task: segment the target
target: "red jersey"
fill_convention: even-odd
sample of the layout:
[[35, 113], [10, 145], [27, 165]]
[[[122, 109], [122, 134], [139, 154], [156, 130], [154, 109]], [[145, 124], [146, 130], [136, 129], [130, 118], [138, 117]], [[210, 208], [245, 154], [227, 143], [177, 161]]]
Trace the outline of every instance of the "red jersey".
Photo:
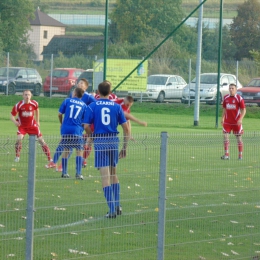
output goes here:
[[230, 96], [229, 94], [225, 96], [223, 102], [223, 108], [225, 108], [225, 116], [224, 123], [232, 124], [236, 124], [240, 117], [241, 113], [240, 114], [240, 109], [244, 109], [246, 107], [243, 99], [240, 95], [236, 94], [235, 96]]
[[[117, 98], [117, 97], [114, 93], [110, 93], [109, 96], [109, 100], [115, 101]], [[100, 95], [98, 94], [96, 94], [95, 97], [96, 99], [100, 99]]]
[[121, 106], [123, 111], [129, 113], [130, 113], [130, 108], [126, 106], [125, 107], [124, 100], [125, 99], [115, 99], [117, 100], [113, 101]]
[[18, 102], [13, 108], [11, 112], [12, 115], [15, 116], [18, 114], [18, 118], [17, 119], [21, 126], [25, 127], [29, 127], [34, 126], [35, 122], [34, 115], [34, 110], [35, 112], [38, 108], [38, 104], [36, 101], [32, 100], [27, 104], [22, 100], [23, 101]]

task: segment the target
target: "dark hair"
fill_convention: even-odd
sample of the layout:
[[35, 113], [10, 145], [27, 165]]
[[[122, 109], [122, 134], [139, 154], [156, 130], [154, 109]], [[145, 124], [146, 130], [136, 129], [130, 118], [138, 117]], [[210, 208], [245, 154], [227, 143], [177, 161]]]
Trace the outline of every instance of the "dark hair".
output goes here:
[[98, 90], [100, 94], [100, 95], [104, 96], [108, 96], [110, 94], [111, 84], [111, 83], [106, 82], [108, 81], [105, 81], [101, 82], [98, 86]]
[[89, 84], [89, 83], [87, 79], [83, 78], [79, 79], [85, 83], [88, 88]]
[[231, 83], [230, 85], [229, 83], [229, 86], [233, 86], [237, 88], [236, 84], [235, 83]]
[[75, 96], [79, 98], [83, 98], [82, 97], [84, 93], [84, 90], [82, 88], [78, 87], [77, 86], [74, 90]]
[[127, 101], [131, 103], [135, 102], [134, 101], [134, 98], [132, 96], [128, 95], [127, 94], [126, 99]]

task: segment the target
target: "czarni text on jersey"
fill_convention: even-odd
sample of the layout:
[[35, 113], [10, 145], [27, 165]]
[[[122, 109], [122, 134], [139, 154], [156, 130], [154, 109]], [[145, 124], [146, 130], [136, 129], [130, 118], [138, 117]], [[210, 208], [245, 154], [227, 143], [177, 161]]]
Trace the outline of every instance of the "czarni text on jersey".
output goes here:
[[115, 103], [111, 101], [97, 101], [96, 104], [99, 105], [110, 105], [114, 106]]
[[82, 105], [84, 105], [84, 102], [73, 99], [70, 99], [70, 102]]

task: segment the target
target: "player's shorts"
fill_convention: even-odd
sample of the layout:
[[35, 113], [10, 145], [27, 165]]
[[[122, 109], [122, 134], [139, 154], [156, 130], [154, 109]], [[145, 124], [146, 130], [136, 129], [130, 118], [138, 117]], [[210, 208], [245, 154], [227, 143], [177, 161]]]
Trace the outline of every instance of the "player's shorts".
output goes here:
[[97, 137], [95, 135], [94, 139], [95, 157], [95, 166], [96, 168], [100, 168], [110, 166], [115, 167], [118, 163], [119, 155], [118, 151], [119, 143], [119, 139], [117, 136]]
[[27, 127], [19, 126], [18, 128], [17, 135], [21, 135], [19, 134], [25, 135], [27, 134], [32, 135], [36, 135], [38, 138], [42, 136], [42, 135], [39, 128], [35, 123], [33, 126]]
[[60, 143], [61, 147], [65, 148], [69, 150], [72, 150], [70, 149], [74, 148], [78, 150], [83, 150], [84, 140], [82, 136], [72, 135], [62, 135], [62, 138]]
[[243, 129], [242, 124], [240, 125], [225, 123], [223, 125], [223, 133], [231, 133], [231, 131], [232, 131], [234, 135], [242, 135], [244, 133]]

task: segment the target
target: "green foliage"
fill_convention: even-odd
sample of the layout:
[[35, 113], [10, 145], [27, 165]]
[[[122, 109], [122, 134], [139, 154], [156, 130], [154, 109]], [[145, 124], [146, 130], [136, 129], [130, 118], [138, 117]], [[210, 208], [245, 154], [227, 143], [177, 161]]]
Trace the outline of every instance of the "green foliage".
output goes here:
[[[85, 55], [80, 54], [76, 54], [70, 57], [64, 56], [62, 52], [59, 52], [58, 56], [56, 57], [55, 57], [53, 62], [55, 67], [62, 68], [70, 67], [73, 68], [80, 68], [85, 69], [92, 68], [93, 66], [92, 64], [93, 60], [84, 56]], [[48, 62], [44, 64], [47, 65], [47, 69], [50, 69]]]
[[117, 0], [116, 6], [113, 10], [110, 17], [112, 22], [112, 26], [114, 30], [112, 37], [114, 40], [114, 36], [121, 42], [137, 43], [141, 42], [150, 35], [156, 34], [162, 35], [166, 35], [171, 32], [173, 28], [181, 22], [184, 15], [181, 9], [181, 1], [179, 0], [174, 1], [168, 0], [149, 0], [151, 1], [143, 0]]
[[245, 58], [251, 58], [249, 51], [254, 49], [259, 50], [260, 49], [259, 45], [260, 39], [260, 26], [259, 28], [260, 20], [260, 15], [259, 17], [260, 9], [260, 5], [259, 1], [255, 0], [246, 0], [243, 4], [239, 5], [237, 10], [238, 14], [233, 20], [233, 22], [230, 27], [231, 29], [231, 33], [232, 39], [237, 47], [236, 58], [240, 60], [240, 59]]
[[28, 18], [33, 18], [34, 8], [31, 0], [22, 0], [24, 1], [16, 0], [1, 0], [0, 3], [0, 42], [2, 42], [3, 47], [3, 51], [8, 52], [14, 52], [17, 50], [24, 50], [26, 45], [27, 41], [26, 35], [30, 27]]
[[[219, 28], [218, 26], [214, 29], [205, 28], [203, 29], [202, 42], [202, 58], [206, 60], [217, 60], [218, 58], [218, 44], [217, 44], [219, 40]], [[222, 30], [222, 59], [224, 60], [228, 60], [233, 59], [235, 58], [236, 48], [235, 44], [232, 42], [229, 28], [225, 25]]]

